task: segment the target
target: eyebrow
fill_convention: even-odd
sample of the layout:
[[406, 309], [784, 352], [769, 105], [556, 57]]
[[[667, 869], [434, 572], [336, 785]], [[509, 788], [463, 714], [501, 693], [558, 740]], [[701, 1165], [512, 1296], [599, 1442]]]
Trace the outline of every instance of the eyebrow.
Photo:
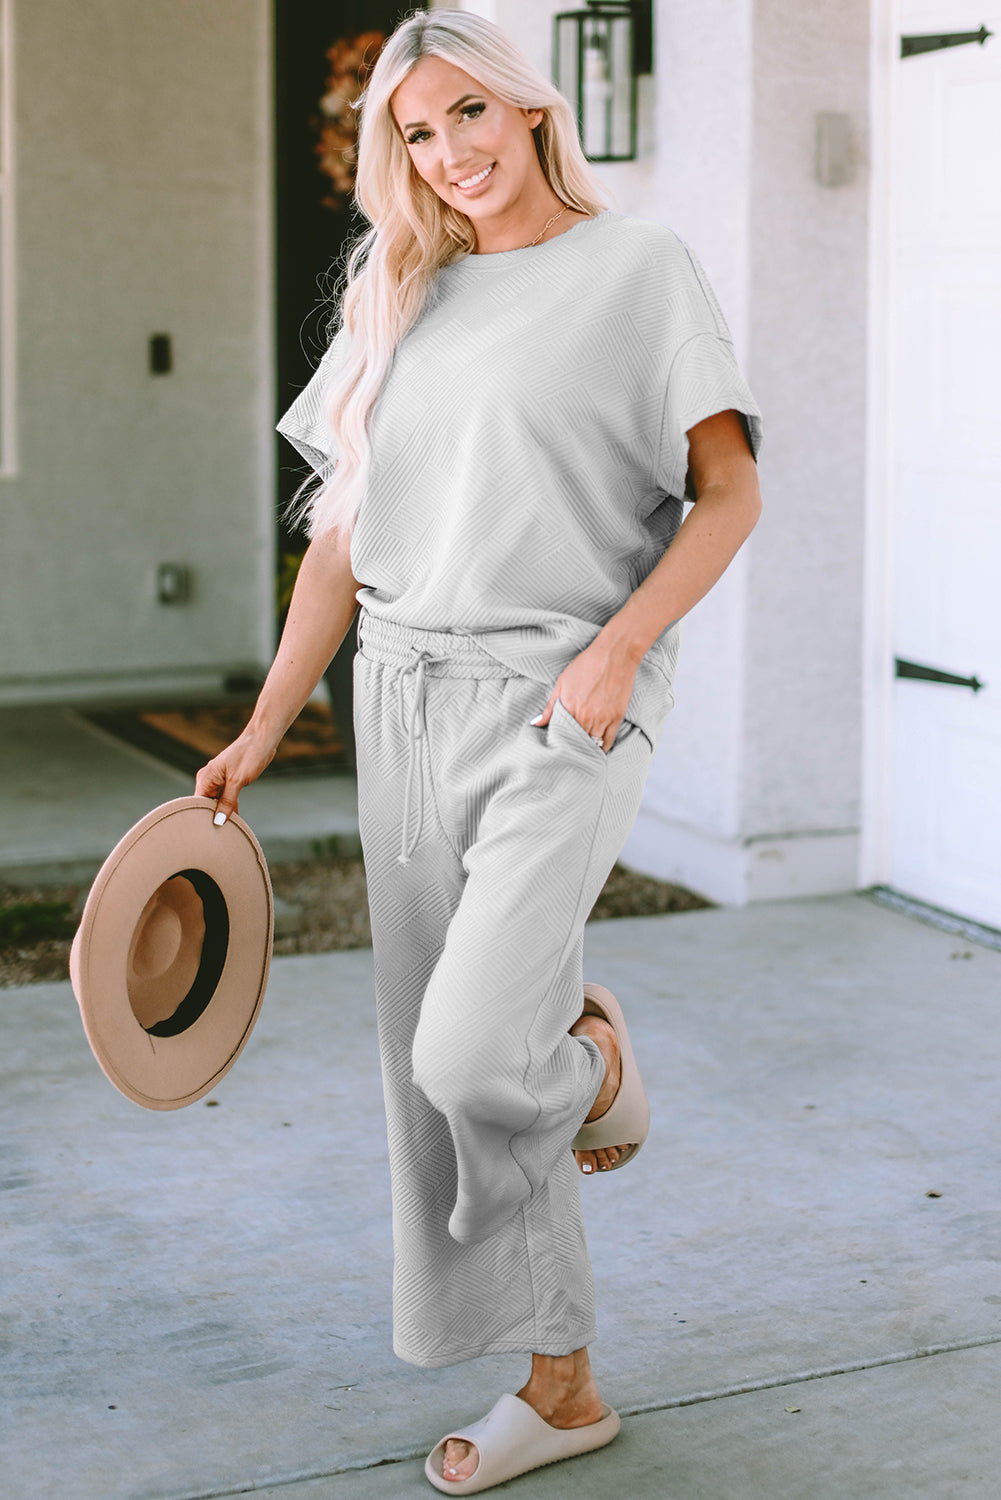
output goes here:
[[[466, 94], [446, 110], [446, 114], [452, 114], [458, 110], [469, 100], [480, 96], [470, 94]], [[409, 130], [421, 126], [426, 126], [427, 122], [423, 121], [411, 122], [402, 126], [402, 130]]]

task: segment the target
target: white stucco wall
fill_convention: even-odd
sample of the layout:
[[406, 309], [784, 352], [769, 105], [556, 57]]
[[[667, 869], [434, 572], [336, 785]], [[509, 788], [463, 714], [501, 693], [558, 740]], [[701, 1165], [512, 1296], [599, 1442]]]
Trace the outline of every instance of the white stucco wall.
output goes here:
[[[768, 504], [750, 554], [743, 831], [751, 837], [821, 833], [847, 849], [856, 843], [860, 815], [861, 635], [866, 436], [867, 348], [866, 343], [869, 19], [868, 0], [810, 0], [793, 26], [781, 0], [758, 0], [755, 21], [755, 146], [753, 164], [751, 342], [756, 393], [769, 421]], [[835, 187], [820, 186], [814, 174], [816, 111], [844, 112], [850, 120], [853, 180]]]
[[[268, 661], [271, 647], [272, 551], [272, 358], [270, 8], [266, 0], [172, 0], [166, 5], [137, 5], [134, 0], [20, 0], [14, 7], [18, 473], [0, 480], [3, 542], [0, 564], [0, 701], [82, 695], [137, 687], [217, 680], [226, 670]], [[166, 607], [155, 601], [154, 572], [158, 561], [186, 562], [195, 576], [191, 603]], [[174, 372], [157, 378], [148, 373], [147, 338], [158, 331], [173, 336]]]
[[[702, 261], [724, 309], [742, 368], [755, 388], [749, 341], [750, 181], [752, 143], [751, 0], [712, 0], [659, 7], [655, 17], [657, 120], [646, 215], [671, 225], [690, 243]], [[714, 589], [687, 617], [675, 689], [676, 701], [650, 774], [640, 817], [622, 859], [659, 876], [681, 880], [720, 900], [725, 896], [713, 867], [716, 850], [739, 839], [742, 822], [743, 713], [747, 559], [741, 554]]]
[[[675, 700], [622, 861], [730, 902], [848, 889], [856, 884], [860, 784], [862, 553], [866, 444], [867, 123], [870, 0], [662, 0], [655, 12], [656, 75], [643, 81], [638, 162], [597, 168], [621, 211], [667, 223], [693, 244], [724, 306], [739, 359], [764, 413], [765, 442], [759, 467], [765, 511], [753, 537], [720, 583], [687, 618]], [[468, 0], [507, 29], [549, 75], [552, 16], [562, 6], [514, 0]], [[851, 124], [853, 176], [838, 187], [821, 187], [815, 175], [816, 114], [846, 112]]]
[[[660, 199], [705, 259], [731, 323], [739, 357], [764, 414], [765, 443], [760, 462], [764, 514], [735, 568], [689, 619], [676, 697], [640, 820], [623, 857], [730, 902], [848, 889], [856, 885], [860, 783], [862, 553], [865, 480], [867, 217], [866, 126], [868, 111], [869, 0], [755, 1], [736, 37], [738, 54], [720, 47], [723, 37], [734, 42], [733, 11], [723, 6], [713, 17], [693, 1], [663, 12], [661, 28], [673, 30], [675, 82], [665, 99]], [[815, 173], [816, 117], [820, 111], [845, 112], [851, 121], [852, 179], [836, 187], [820, 186]], [[744, 177], [744, 191], [727, 183], [724, 161]]]

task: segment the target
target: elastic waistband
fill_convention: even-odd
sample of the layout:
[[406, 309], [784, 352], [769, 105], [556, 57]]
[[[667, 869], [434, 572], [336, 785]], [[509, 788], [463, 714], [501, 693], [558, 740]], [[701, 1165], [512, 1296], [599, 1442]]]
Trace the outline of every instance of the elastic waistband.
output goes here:
[[420, 627], [399, 624], [376, 616], [363, 607], [359, 613], [357, 637], [359, 650], [365, 657], [391, 665], [404, 665], [418, 657], [424, 657], [427, 674], [435, 676], [457, 676], [483, 678], [517, 676], [514, 670], [491, 655], [477, 641], [475, 636], [456, 632], [431, 630]]

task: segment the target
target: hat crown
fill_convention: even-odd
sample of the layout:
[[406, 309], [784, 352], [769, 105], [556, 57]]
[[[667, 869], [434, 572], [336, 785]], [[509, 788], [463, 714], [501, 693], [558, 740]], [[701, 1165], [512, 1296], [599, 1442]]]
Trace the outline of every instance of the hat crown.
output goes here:
[[180, 944], [183, 929], [181, 919], [176, 910], [159, 899], [159, 891], [154, 899], [155, 905], [138, 932], [136, 944], [130, 967], [137, 976], [144, 979], [152, 979], [165, 973], [176, 957]]
[[129, 948], [126, 981], [131, 1008], [140, 1025], [148, 1032], [174, 1015], [198, 974], [206, 928], [203, 903], [191, 881], [183, 874], [175, 874], [165, 881], [154, 891], [140, 914]]

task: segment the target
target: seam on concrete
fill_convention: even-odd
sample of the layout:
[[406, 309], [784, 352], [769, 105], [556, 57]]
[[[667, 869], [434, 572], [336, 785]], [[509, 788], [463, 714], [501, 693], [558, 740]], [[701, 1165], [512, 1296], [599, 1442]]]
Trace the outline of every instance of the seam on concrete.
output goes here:
[[968, 940], [997, 951], [1001, 951], [1001, 931], [961, 915], [908, 896], [892, 887], [878, 884], [860, 893], [873, 902], [943, 931], [962, 936]]
[[942, 1354], [1001, 1344], [1001, 1334], [992, 1334], [945, 1344], [933, 1345], [911, 1350], [778, 1376], [769, 1377], [717, 1389], [620, 1408], [620, 1416], [640, 1415], [698, 1404], [768, 1389], [775, 1389], [821, 1379], [919, 1360]]
[[[911, 1350], [792, 1373], [773, 1376], [705, 1391], [617, 1408], [621, 1417], [631, 1417], [729, 1398], [734, 1396], [790, 1386], [821, 1379], [909, 1362], [948, 1353], [1001, 1344], [1001, 1333], [947, 1343], [926, 1346]], [[163, 1500], [226, 1500], [230, 1496], [279, 1490], [284, 1487], [389, 1465], [424, 1459], [427, 1449], [397, 1450], [376, 1460], [360, 1460], [331, 1469], [313, 1469], [259, 1483], [248, 1481], [235, 1487], [177, 1493]]]

